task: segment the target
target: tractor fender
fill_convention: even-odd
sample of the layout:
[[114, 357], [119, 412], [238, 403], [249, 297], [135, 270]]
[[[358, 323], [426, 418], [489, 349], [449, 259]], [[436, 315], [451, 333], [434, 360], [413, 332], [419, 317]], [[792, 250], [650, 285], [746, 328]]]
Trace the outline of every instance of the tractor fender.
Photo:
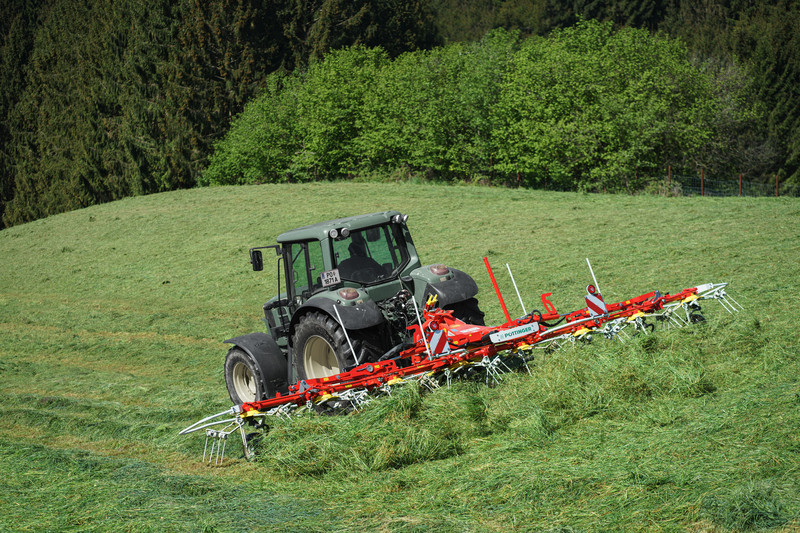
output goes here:
[[340, 305], [328, 298], [322, 297], [316, 297], [308, 300], [293, 314], [289, 330], [289, 338], [293, 335], [295, 327], [303, 315], [312, 310], [319, 310], [334, 318], [338, 322], [335, 306], [344, 328], [348, 330], [357, 330], [372, 327], [383, 323], [385, 319], [380, 309], [372, 299], [355, 305]]
[[438, 303], [440, 308], [467, 300], [475, 296], [478, 292], [478, 286], [472, 277], [462, 271], [452, 268], [448, 268], [452, 274], [451, 278], [444, 281], [427, 282], [423, 295], [422, 302], [426, 301], [429, 296], [434, 295], [438, 297]]
[[282, 392], [287, 390], [288, 385], [287, 380], [288, 371], [287, 356], [270, 335], [262, 332], [253, 333], [225, 340], [224, 343], [231, 344], [247, 353], [257, 365], [262, 374], [262, 379], [269, 385], [271, 390]]

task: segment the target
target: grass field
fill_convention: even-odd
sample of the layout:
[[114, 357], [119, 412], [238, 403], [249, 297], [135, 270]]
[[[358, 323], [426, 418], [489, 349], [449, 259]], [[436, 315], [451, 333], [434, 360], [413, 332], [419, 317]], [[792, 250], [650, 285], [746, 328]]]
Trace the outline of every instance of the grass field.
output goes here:
[[[800, 286], [800, 201], [792, 199], [636, 197], [400, 184], [310, 184], [198, 189], [129, 199], [53, 217], [0, 231], [0, 531], [660, 531], [799, 530], [800, 526]], [[709, 323], [622, 343], [599, 342], [537, 358], [532, 375], [510, 374], [494, 389], [467, 382], [427, 395], [409, 386], [355, 416], [306, 418], [274, 426], [257, 462], [245, 462], [235, 447], [222, 467], [201, 465], [203, 437], [176, 435], [188, 423], [229, 407], [222, 368], [227, 338], [261, 329], [261, 304], [277, 290], [275, 267], [256, 274], [249, 269], [247, 248], [272, 243], [281, 231], [320, 220], [393, 208], [405, 212], [423, 262], [445, 262], [475, 276], [488, 323], [503, 321], [481, 259], [488, 255], [513, 314], [522, 314], [504, 267], [509, 262], [529, 310], [545, 291], [561, 312], [583, 307], [582, 296], [591, 279], [584, 258], [590, 258], [607, 302], [658, 289], [671, 292], [711, 281], [723, 281], [747, 311], [732, 317], [715, 303], [703, 306]]]

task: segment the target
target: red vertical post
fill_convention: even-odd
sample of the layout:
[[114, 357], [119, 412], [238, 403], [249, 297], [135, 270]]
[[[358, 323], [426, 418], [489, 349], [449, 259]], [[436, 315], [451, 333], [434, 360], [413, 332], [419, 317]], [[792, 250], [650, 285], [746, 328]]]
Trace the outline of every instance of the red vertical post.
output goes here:
[[742, 175], [740, 172], [739, 177], [739, 197], [741, 197], [742, 193]]
[[703, 168], [701, 168], [701, 196], [704, 196], [704, 175]]
[[484, 262], [495, 290], [505, 316], [507, 322], [510, 322], [511, 320], [509, 313], [498, 286], [494, 275], [489, 263], [487, 257], [484, 257]]

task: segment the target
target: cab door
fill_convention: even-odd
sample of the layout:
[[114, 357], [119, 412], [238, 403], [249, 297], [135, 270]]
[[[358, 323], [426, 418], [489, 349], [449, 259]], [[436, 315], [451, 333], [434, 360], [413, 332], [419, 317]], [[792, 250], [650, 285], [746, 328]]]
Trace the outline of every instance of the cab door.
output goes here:
[[323, 289], [320, 276], [324, 268], [321, 245], [319, 241], [304, 241], [287, 244], [284, 249], [288, 294], [292, 313], [314, 294]]

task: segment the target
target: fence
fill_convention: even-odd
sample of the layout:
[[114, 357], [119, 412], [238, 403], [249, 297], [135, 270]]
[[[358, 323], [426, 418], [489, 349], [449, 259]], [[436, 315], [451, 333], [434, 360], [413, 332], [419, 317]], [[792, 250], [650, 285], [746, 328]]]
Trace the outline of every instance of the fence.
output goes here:
[[700, 176], [674, 175], [668, 170], [667, 181], [667, 188], [672, 194], [681, 195], [716, 196], [720, 197], [737, 196], [790, 196], [795, 197], [800, 196], [800, 187], [794, 184], [781, 184], [776, 176], [774, 183], [755, 182], [743, 180], [741, 174], [738, 179], [728, 180], [708, 179], [701, 170]]

